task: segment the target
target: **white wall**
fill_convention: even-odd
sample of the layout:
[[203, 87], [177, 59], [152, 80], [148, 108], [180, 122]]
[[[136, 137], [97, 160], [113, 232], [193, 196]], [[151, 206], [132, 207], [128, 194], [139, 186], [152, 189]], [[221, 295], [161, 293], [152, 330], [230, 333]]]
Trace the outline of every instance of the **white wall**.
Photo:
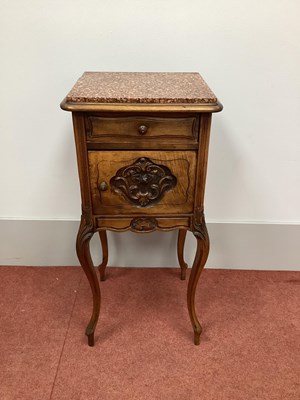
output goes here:
[[0, 217], [8, 219], [78, 219], [80, 211], [80, 199], [70, 113], [60, 110], [59, 103], [84, 70], [117, 71], [199, 71], [224, 104], [224, 112], [214, 115], [206, 195], [206, 215], [208, 221], [220, 223], [243, 222], [263, 224], [300, 224], [300, 164], [299, 160], [300, 140], [300, 23], [300, 2], [296, 0], [243, 0], [212, 1], [190, 0], [131, 0], [125, 1], [101, 0], [78, 1], [0, 0], [0, 89], [0, 181], [1, 185]]

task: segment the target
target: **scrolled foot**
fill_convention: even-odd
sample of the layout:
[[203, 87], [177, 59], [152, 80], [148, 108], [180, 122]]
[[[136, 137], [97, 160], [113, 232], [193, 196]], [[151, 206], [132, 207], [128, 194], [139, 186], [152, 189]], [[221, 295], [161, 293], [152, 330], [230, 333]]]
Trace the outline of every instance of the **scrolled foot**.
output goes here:
[[94, 345], [94, 332], [90, 334], [86, 334], [88, 338], [88, 345], [91, 347], [95, 346]]
[[105, 273], [106, 269], [106, 265], [103, 269], [103, 266], [99, 266], [100, 281], [105, 281], [106, 279], [106, 275]]
[[94, 346], [94, 334], [96, 326], [96, 324], [94, 322], [90, 321], [90, 322], [86, 328], [85, 333], [88, 338], [88, 345], [92, 347]]
[[202, 330], [201, 326], [198, 328], [194, 329], [194, 343], [195, 345], [199, 345], [200, 343], [200, 337]]
[[100, 281], [102, 282], [106, 281], [106, 279], [105, 270], [100, 267], [99, 266]]
[[186, 271], [188, 267], [188, 266], [185, 262], [181, 267], [181, 280], [185, 280], [186, 278]]

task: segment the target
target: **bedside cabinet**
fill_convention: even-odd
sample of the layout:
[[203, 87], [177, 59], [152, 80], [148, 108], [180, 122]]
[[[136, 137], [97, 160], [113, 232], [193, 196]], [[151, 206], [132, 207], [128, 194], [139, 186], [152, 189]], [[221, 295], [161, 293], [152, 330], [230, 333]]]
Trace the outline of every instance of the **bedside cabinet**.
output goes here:
[[194, 343], [198, 346], [202, 329], [195, 312], [195, 295], [197, 283], [208, 256], [209, 248], [209, 239], [205, 223], [203, 206], [208, 153], [209, 138], [212, 113], [220, 111], [223, 107], [198, 73], [129, 73], [85, 72], [61, 104], [61, 108], [72, 112], [82, 201], [82, 212], [76, 247], [78, 258], [90, 284], [93, 297], [93, 308], [91, 318], [86, 330], [89, 345], [94, 346], [94, 334], [100, 311], [100, 288], [96, 272], [90, 255], [89, 242], [95, 232], [99, 232], [103, 253], [103, 260], [99, 268], [101, 282], [105, 279], [105, 269], [108, 261], [107, 230], [120, 232], [129, 231], [144, 233], [159, 230], [163, 231], [178, 230], [177, 254], [181, 270], [181, 280], [185, 279], [187, 266], [183, 257], [185, 239], [187, 230], [192, 231], [197, 241], [197, 249], [188, 284], [187, 297], [188, 309], [194, 333]]

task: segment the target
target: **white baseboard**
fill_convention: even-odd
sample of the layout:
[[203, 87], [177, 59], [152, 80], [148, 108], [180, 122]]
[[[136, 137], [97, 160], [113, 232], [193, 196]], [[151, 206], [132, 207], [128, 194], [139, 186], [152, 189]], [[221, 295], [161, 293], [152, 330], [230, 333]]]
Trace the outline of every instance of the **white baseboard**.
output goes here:
[[[276, 270], [300, 270], [300, 225], [288, 224], [230, 223], [214, 223], [207, 223], [211, 242], [210, 254], [206, 267], [211, 268], [234, 269]], [[0, 223], [0, 265], [49, 266], [55, 266], [78, 265], [75, 250], [75, 240], [79, 222], [70, 220], [30, 220], [2, 219]], [[125, 233], [109, 233], [109, 265], [114, 266], [150, 267], [174, 267], [178, 265], [176, 254], [176, 248], [177, 232], [162, 233], [158, 232], [140, 235], [129, 232]], [[187, 237], [185, 252], [186, 261], [191, 265], [195, 250], [195, 242], [193, 235], [189, 233]], [[101, 251], [97, 235], [93, 236], [91, 248], [95, 265], [100, 261]]]

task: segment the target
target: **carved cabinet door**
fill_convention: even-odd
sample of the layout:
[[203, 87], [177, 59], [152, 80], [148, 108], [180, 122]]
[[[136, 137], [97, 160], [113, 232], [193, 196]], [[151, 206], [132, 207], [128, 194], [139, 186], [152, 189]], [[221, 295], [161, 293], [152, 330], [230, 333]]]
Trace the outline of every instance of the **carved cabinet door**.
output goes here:
[[170, 214], [179, 213], [183, 214], [193, 212], [193, 204], [195, 184], [196, 156], [196, 151], [136, 151], [89, 151], [88, 155], [91, 193], [94, 214], [109, 214], [113, 215], [124, 214], [153, 214], [166, 213]]

